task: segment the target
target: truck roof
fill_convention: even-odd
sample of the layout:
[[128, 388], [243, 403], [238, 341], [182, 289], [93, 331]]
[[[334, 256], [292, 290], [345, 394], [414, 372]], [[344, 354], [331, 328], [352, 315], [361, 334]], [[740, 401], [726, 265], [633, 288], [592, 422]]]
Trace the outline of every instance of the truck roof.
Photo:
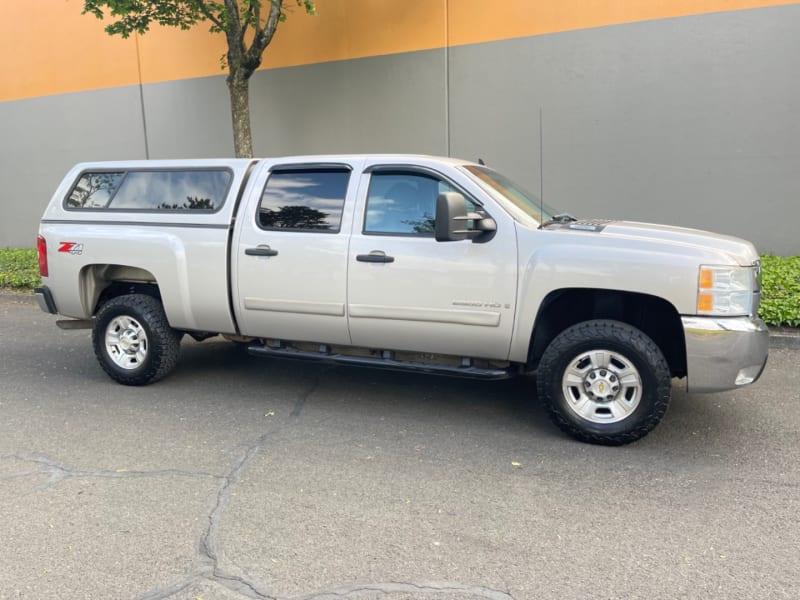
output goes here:
[[80, 170], [99, 168], [105, 169], [124, 168], [171, 168], [187, 166], [198, 167], [223, 165], [233, 167], [241, 167], [252, 162], [306, 162], [310, 163], [323, 162], [335, 162], [345, 160], [367, 160], [372, 161], [406, 163], [427, 162], [431, 161], [450, 165], [474, 164], [470, 161], [457, 158], [422, 154], [409, 154], [375, 153], [373, 154], [335, 154], [297, 155], [245, 158], [220, 157], [216, 158], [141, 159], [106, 161], [96, 161], [80, 163], [74, 166]]

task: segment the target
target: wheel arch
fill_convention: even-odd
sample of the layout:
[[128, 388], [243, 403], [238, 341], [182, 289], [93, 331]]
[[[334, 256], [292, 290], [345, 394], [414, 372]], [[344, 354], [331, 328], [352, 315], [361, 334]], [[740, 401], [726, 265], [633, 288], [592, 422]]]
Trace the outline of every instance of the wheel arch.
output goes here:
[[536, 368], [546, 348], [557, 335], [569, 327], [580, 322], [597, 319], [607, 319], [619, 321], [635, 327], [652, 339], [664, 355], [673, 377], [685, 377], [687, 372], [686, 347], [680, 315], [674, 305], [660, 297], [635, 292], [600, 289], [576, 288], [565, 288], [550, 292], [541, 303], [534, 324], [528, 352], [528, 366], [531, 370]]
[[127, 294], [143, 294], [161, 300], [161, 294], [157, 280], [151, 272], [138, 267], [116, 264], [93, 264], [84, 266], [79, 273], [79, 288], [83, 307], [86, 314], [93, 315], [110, 299]]

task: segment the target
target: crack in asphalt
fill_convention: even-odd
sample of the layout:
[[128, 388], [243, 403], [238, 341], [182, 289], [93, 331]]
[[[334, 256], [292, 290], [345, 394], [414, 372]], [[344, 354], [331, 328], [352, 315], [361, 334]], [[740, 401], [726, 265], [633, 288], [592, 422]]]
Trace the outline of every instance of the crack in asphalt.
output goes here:
[[208, 515], [208, 525], [200, 537], [199, 550], [201, 557], [209, 566], [208, 572], [203, 574], [203, 578], [219, 583], [230, 590], [251, 598], [255, 598], [260, 600], [273, 599], [270, 595], [262, 591], [253, 583], [242, 577], [225, 572], [219, 566], [219, 559], [217, 549], [217, 540], [220, 518], [227, 504], [231, 489], [238, 481], [241, 472], [274, 433], [272, 430], [261, 434], [242, 454], [231, 466], [218, 489], [216, 503]]
[[507, 592], [482, 586], [460, 584], [452, 582], [433, 582], [423, 583], [401, 582], [387, 582], [385, 583], [357, 584], [314, 593], [309, 595], [295, 596], [279, 600], [334, 600], [340, 598], [353, 597], [364, 593], [395, 594], [399, 593], [452, 594], [466, 594], [477, 599], [494, 600], [514, 600], [513, 596]]
[[[286, 424], [279, 424], [262, 434], [247, 446], [222, 477], [217, 493], [215, 503], [207, 517], [207, 525], [200, 537], [198, 551], [205, 566], [184, 580], [139, 596], [136, 600], [165, 600], [196, 582], [203, 580], [214, 582], [240, 595], [257, 600], [277, 600], [276, 597], [259, 588], [257, 584], [244, 577], [230, 573], [220, 567], [217, 547], [219, 524], [229, 499], [231, 490], [239, 480], [241, 473], [266, 444]], [[298, 417], [306, 400], [318, 389], [324, 370], [316, 376], [308, 387], [299, 394], [289, 417]]]
[[[477, 585], [467, 585], [451, 582], [432, 582], [424, 583], [402, 582], [363, 583], [341, 586], [308, 594], [282, 597], [272, 595], [247, 578], [227, 571], [219, 565], [218, 539], [220, 523], [234, 486], [238, 483], [243, 471], [268, 442], [287, 422], [273, 427], [248, 444], [224, 474], [220, 475], [199, 471], [168, 469], [148, 471], [120, 469], [116, 470], [91, 470], [74, 468], [45, 455], [28, 452], [0, 455], [0, 459], [7, 460], [11, 459], [38, 465], [40, 469], [0, 475], [0, 481], [47, 475], [49, 479], [36, 489], [47, 489], [68, 478], [107, 478], [114, 479], [156, 477], [186, 477], [219, 480], [219, 484], [214, 504], [207, 516], [207, 525], [200, 537], [198, 548], [201, 566], [179, 580], [137, 596], [135, 600], [167, 600], [195, 584], [205, 581], [217, 584], [238, 595], [255, 600], [330, 600], [353, 597], [369, 593], [382, 595], [403, 593], [448, 594], [465, 594], [481, 600], [515, 600], [508, 592]], [[307, 388], [298, 395], [288, 417], [295, 418], [299, 416], [307, 400], [316, 392], [327, 369], [318, 374]]]
[[0, 480], [8, 480], [45, 474], [49, 475], [48, 480], [36, 488], [40, 490], [47, 489], [66, 479], [73, 478], [110, 478], [117, 479], [155, 477], [183, 477], [209, 479], [220, 479], [220, 477], [211, 473], [176, 469], [169, 469], [145, 471], [121, 469], [115, 470], [88, 470], [73, 468], [45, 455], [27, 452], [19, 452], [0, 456], [2, 460], [13, 459], [25, 462], [31, 462], [41, 466], [39, 470], [9, 474], [0, 476]]
[[311, 386], [304, 392], [299, 394], [295, 402], [295, 404], [290, 414], [290, 417], [298, 417], [300, 414], [307, 400], [317, 389], [321, 381], [322, 376], [332, 369], [328, 367], [318, 373], [318, 374], [313, 381]]
[[203, 577], [203, 572], [197, 571], [188, 575], [185, 579], [171, 584], [163, 588], [151, 591], [136, 597], [136, 600], [165, 600], [184, 590]]
[[[221, 574], [211, 575], [205, 571], [198, 571], [181, 581], [162, 589], [150, 592], [136, 598], [136, 600], [166, 600], [195, 583], [205, 580], [221, 584], [229, 590], [244, 597], [259, 600], [335, 600], [345, 598], [353, 598], [365, 594], [377, 594], [381, 596], [391, 594], [424, 594], [428, 595], [449, 594], [467, 595], [478, 600], [516, 600], [509, 592], [483, 586], [461, 584], [453, 582], [428, 582], [424, 583], [400, 582], [362, 583], [322, 590], [309, 594], [290, 596], [272, 596], [264, 594], [252, 587], [250, 583], [235, 577], [226, 581], [220, 580]], [[245, 587], [231, 585], [235, 581]]]

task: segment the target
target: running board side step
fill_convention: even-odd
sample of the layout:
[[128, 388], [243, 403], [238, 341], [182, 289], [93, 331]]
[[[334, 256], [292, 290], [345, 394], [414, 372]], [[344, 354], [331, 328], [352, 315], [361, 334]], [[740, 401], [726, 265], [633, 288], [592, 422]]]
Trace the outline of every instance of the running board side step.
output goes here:
[[94, 319], [68, 319], [66, 320], [57, 320], [56, 323], [57, 327], [63, 330], [93, 329]]
[[372, 367], [387, 370], [413, 372], [444, 375], [465, 378], [494, 380], [510, 378], [520, 373], [519, 368], [514, 365], [504, 368], [483, 368], [472, 366], [470, 359], [464, 359], [462, 366], [455, 366], [440, 364], [394, 360], [390, 352], [384, 352], [384, 357], [371, 357], [355, 356], [328, 352], [325, 345], [320, 346], [320, 352], [305, 351], [283, 347], [274, 347], [256, 344], [248, 347], [249, 354], [256, 356], [265, 356], [298, 360], [306, 360], [339, 365]]

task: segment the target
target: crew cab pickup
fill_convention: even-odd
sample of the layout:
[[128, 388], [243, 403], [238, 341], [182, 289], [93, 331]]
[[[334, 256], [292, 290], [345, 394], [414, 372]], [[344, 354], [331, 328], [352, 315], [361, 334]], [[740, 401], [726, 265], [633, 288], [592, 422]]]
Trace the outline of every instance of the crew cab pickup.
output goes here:
[[42, 217], [37, 245], [43, 285], [36, 293], [42, 310], [72, 318], [58, 322], [62, 328], [91, 328], [94, 351], [101, 367], [119, 384], [142, 385], [157, 381], [175, 368], [183, 335], [202, 340], [218, 334], [248, 347], [249, 353], [490, 379], [535, 372], [537, 395], [561, 430], [586, 442], [617, 445], [640, 439], [657, 425], [668, 408], [673, 378], [684, 378], [689, 392], [713, 392], [753, 383], [760, 376], [768, 354], [768, 331], [758, 316], [760, 262], [753, 245], [740, 239], [695, 230], [614, 220], [580, 220], [552, 209], [501, 174], [481, 164], [450, 158], [403, 155], [345, 155], [246, 159], [107, 162], [78, 164], [65, 176]]

